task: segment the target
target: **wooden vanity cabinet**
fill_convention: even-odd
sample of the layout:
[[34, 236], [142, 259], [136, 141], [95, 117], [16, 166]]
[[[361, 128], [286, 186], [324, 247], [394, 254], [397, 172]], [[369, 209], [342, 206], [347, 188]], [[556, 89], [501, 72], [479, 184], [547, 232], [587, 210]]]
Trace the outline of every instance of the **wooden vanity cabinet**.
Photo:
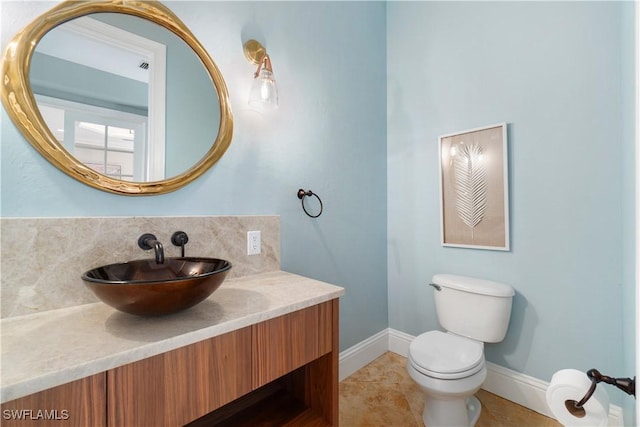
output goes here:
[[54, 426], [77, 427], [106, 427], [106, 418], [105, 373], [101, 373], [36, 393], [1, 404], [2, 416], [0, 423], [3, 427]]
[[[129, 364], [89, 377], [2, 404], [2, 426], [16, 426], [127, 427], [150, 426], [158, 427], [197, 426], [338, 426], [338, 299], [329, 301]], [[49, 421], [41, 420], [10, 420], [5, 417], [6, 410], [58, 410], [57, 414], [68, 419]]]

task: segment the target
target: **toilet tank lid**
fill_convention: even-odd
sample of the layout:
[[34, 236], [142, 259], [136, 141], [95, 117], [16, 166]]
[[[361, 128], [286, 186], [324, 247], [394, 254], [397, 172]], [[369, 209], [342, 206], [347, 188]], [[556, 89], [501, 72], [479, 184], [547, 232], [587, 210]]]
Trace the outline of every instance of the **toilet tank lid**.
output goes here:
[[435, 274], [432, 279], [433, 283], [445, 287], [462, 291], [486, 295], [501, 297], [511, 297], [515, 295], [514, 289], [509, 285], [502, 283], [481, 279], [463, 276], [448, 274]]

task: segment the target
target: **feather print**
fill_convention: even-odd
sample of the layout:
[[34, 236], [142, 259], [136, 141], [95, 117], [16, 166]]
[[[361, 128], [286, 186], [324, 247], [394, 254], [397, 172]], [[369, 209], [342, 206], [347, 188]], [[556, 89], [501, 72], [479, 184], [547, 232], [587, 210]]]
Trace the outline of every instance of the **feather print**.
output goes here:
[[487, 178], [486, 169], [483, 164], [482, 159], [482, 147], [475, 143], [470, 145], [465, 144], [461, 144], [457, 147], [456, 154], [453, 160], [455, 184], [456, 202], [455, 204], [458, 215], [467, 226], [471, 228], [471, 237], [473, 240], [474, 234], [474, 229], [483, 219], [487, 206]]

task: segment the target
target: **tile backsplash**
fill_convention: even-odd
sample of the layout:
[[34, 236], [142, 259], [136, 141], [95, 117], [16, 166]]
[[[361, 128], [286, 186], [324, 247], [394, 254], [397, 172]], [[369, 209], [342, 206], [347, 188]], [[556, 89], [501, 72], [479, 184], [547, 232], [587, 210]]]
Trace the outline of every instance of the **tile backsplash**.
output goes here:
[[[80, 277], [83, 272], [101, 265], [153, 257], [153, 251], [144, 251], [137, 246], [138, 237], [144, 233], [152, 233], [162, 242], [166, 257], [180, 256], [180, 248], [171, 245], [171, 235], [176, 231], [185, 231], [189, 237], [185, 252], [186, 256], [214, 257], [228, 260], [234, 265], [227, 278], [280, 270], [280, 225], [278, 216], [200, 216], [196, 217], [119, 217], [79, 218], [1, 218], [0, 297], [0, 317], [5, 318], [29, 314], [99, 301], [85, 286]], [[261, 254], [247, 256], [247, 231], [261, 230]]]

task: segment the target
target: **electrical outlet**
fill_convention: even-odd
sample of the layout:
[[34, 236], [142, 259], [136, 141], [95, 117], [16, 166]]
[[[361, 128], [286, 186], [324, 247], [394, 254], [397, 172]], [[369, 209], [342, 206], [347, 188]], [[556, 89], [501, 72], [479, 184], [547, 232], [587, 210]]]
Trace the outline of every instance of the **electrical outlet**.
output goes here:
[[247, 231], [247, 255], [256, 255], [261, 253], [261, 231]]

